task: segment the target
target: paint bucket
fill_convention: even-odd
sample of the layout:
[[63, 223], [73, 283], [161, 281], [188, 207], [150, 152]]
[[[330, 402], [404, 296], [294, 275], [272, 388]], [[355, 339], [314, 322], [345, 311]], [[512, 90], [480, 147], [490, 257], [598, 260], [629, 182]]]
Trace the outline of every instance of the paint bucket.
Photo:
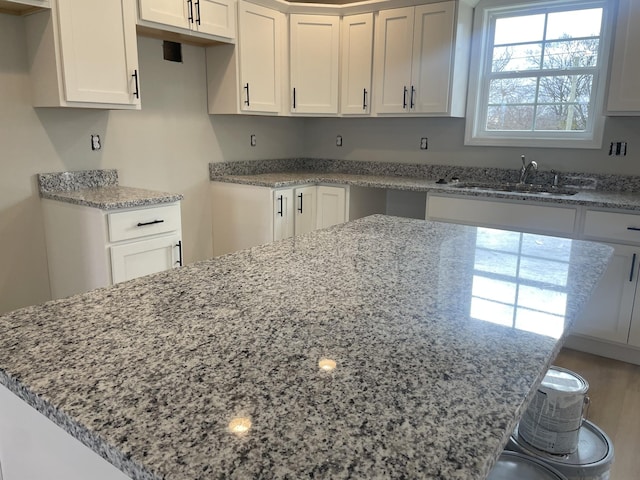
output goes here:
[[488, 475], [487, 480], [567, 480], [565, 476], [543, 462], [529, 456], [514, 452], [503, 452], [500, 456], [494, 467]]
[[584, 419], [583, 414], [589, 400], [586, 394], [589, 387], [588, 382], [579, 375], [569, 370], [553, 366], [548, 371], [527, 409], [520, 420], [519, 429], [519, 434], [521, 438], [534, 447], [554, 454], [568, 454], [573, 452], [577, 449], [579, 432]]
[[590, 421], [585, 420], [579, 431], [579, 440], [577, 450], [571, 454], [563, 455], [555, 455], [545, 451], [537, 449], [524, 441], [518, 435], [518, 426], [507, 444], [507, 450], [518, 452], [544, 462], [561, 473], [569, 480], [608, 480], [610, 476], [610, 471], [614, 458], [614, 448], [612, 442], [604, 432]]

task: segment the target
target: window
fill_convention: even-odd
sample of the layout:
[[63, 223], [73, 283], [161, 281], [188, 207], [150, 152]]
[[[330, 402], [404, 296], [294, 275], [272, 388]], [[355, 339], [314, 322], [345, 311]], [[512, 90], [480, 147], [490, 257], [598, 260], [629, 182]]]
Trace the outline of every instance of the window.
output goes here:
[[475, 29], [479, 43], [474, 46], [469, 95], [469, 109], [467, 117], [466, 144], [480, 145], [530, 146], [600, 148], [604, 119], [601, 112], [604, 99], [609, 34], [607, 0], [584, 1], [570, 0], [501, 6], [494, 6], [498, 0], [489, 0], [477, 8]]

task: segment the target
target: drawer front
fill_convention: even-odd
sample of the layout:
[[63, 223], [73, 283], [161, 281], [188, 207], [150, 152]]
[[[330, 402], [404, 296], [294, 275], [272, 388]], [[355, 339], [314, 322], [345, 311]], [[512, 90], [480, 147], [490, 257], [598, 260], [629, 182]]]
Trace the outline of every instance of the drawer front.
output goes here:
[[180, 231], [181, 227], [180, 207], [178, 203], [164, 206], [132, 210], [121, 212], [116, 212], [108, 214], [109, 239], [114, 242], [176, 231]]
[[619, 213], [591, 210], [587, 210], [585, 215], [584, 232], [584, 237], [592, 239], [610, 240], [616, 242], [631, 243], [635, 244], [640, 243], [640, 215], [624, 213]]
[[574, 236], [576, 216], [577, 211], [573, 208], [555, 207], [518, 203], [490, 201], [453, 197], [435, 196], [428, 196], [427, 205], [427, 219], [432, 220], [448, 221], [465, 224], [500, 228], [544, 234], [552, 234], [564, 236]]

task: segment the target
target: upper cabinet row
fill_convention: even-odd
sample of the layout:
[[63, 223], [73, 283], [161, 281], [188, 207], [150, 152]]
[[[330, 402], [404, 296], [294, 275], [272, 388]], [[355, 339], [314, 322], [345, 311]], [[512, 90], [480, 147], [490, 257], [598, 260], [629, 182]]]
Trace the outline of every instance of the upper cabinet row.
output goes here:
[[244, 113], [274, 115], [377, 115], [382, 116], [415, 115], [464, 116], [472, 15], [472, 8], [463, 2], [452, 1], [348, 16], [291, 14], [287, 16], [275, 10], [239, 0], [239, 27], [237, 48], [231, 44], [207, 47], [207, 64], [210, 114]]
[[[28, 52], [34, 107], [73, 107], [119, 109], [140, 109], [141, 96], [136, 33], [136, 24], [144, 23], [143, 17], [153, 21], [156, 29], [168, 30], [187, 35], [193, 30], [196, 36], [205, 38], [209, 41], [235, 41], [235, 0], [138, 0], [139, 17], [136, 16], [136, 0], [52, 0], [38, 3], [47, 8], [25, 16]], [[35, 5], [34, 0], [29, 0], [29, 5]]]

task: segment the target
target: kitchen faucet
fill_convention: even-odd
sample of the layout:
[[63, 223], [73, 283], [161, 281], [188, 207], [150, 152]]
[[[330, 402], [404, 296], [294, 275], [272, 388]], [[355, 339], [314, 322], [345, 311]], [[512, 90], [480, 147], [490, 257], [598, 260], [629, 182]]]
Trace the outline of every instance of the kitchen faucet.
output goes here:
[[529, 178], [537, 172], [538, 167], [536, 161], [530, 161], [529, 164], [526, 164], [525, 155], [521, 155], [522, 166], [520, 171], [519, 184], [525, 184]]

